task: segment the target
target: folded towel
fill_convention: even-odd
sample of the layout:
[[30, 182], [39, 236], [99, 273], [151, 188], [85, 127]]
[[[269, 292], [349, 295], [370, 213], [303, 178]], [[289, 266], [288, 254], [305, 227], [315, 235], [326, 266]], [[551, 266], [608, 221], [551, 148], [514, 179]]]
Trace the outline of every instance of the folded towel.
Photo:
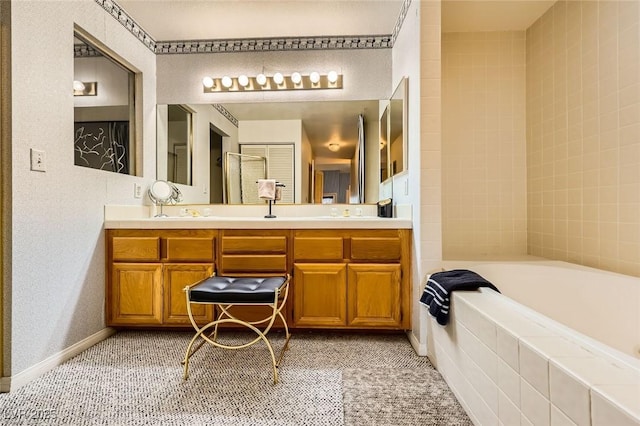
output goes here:
[[467, 270], [452, 270], [431, 274], [428, 278], [420, 303], [429, 307], [429, 312], [437, 321], [440, 325], [444, 325], [448, 324], [450, 303], [450, 292], [458, 290], [475, 290], [481, 287], [487, 287], [499, 292], [495, 286], [475, 272]]
[[258, 179], [258, 194], [259, 198], [264, 199], [271, 200], [275, 199], [276, 189], [276, 183], [275, 179]]

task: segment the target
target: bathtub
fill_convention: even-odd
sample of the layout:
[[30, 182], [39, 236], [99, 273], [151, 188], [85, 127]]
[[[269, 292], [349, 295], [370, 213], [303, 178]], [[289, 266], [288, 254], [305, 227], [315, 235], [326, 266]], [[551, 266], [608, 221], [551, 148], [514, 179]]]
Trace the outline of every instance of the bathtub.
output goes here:
[[476, 425], [576, 425], [613, 426], [640, 425], [640, 279], [558, 261], [526, 260], [517, 262], [469, 261], [446, 261], [441, 265], [444, 270], [461, 268], [474, 270], [497, 286], [502, 294], [487, 289], [452, 293], [450, 320], [448, 326], [439, 326], [423, 307], [422, 314], [428, 317], [428, 351], [431, 359]]

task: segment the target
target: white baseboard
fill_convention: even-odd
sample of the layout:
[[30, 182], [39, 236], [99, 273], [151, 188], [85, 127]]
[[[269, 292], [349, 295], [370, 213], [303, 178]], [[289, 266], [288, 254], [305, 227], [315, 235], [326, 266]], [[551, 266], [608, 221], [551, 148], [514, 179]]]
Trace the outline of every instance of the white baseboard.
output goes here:
[[6, 392], [13, 391], [30, 382], [75, 356], [94, 345], [114, 334], [115, 329], [107, 327], [59, 352], [28, 368], [13, 376], [0, 378], [0, 392]]
[[425, 343], [421, 343], [411, 330], [410, 330], [406, 332], [409, 340], [417, 355], [422, 356], [427, 356], [428, 354], [426, 341]]

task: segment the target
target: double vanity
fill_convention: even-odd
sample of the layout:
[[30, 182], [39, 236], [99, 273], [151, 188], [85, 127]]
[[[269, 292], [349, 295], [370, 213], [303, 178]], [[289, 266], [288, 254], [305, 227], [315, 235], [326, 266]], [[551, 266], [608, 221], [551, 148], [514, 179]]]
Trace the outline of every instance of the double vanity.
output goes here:
[[[410, 330], [411, 258], [411, 226], [410, 213], [399, 218], [379, 218], [375, 216], [375, 206], [358, 205], [358, 216], [353, 215], [353, 206], [341, 206], [338, 216], [326, 206], [290, 206], [275, 208], [276, 218], [264, 219], [264, 206], [218, 206], [214, 208], [193, 206], [167, 206], [168, 217], [152, 217], [147, 207], [107, 206], [105, 213], [105, 225], [107, 252], [106, 315], [108, 325], [116, 327], [183, 327], [190, 325], [183, 288], [211, 275], [292, 275], [292, 285], [284, 311], [291, 328]], [[216, 313], [211, 306], [199, 306], [195, 317], [203, 323], [210, 322]], [[243, 318], [256, 319], [265, 316], [254, 307], [236, 306]], [[202, 211], [214, 210], [215, 216], [203, 216]]]

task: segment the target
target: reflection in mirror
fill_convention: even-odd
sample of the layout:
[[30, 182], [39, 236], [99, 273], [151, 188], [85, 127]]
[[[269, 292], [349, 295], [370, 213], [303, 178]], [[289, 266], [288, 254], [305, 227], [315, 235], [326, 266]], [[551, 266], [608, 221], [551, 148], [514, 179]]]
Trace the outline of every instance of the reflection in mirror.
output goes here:
[[[207, 163], [194, 156], [192, 163], [192, 182], [210, 182], [211, 203], [240, 203], [233, 193], [221, 194], [229, 187], [224, 178], [214, 178], [214, 173], [220, 173], [220, 167], [227, 152], [257, 155], [267, 158], [267, 177], [277, 176], [286, 186], [282, 196], [285, 203], [321, 203], [325, 192], [337, 192], [344, 203], [357, 203], [360, 198], [369, 203], [378, 201], [379, 137], [378, 119], [380, 101], [376, 100], [352, 101], [266, 102], [242, 103], [227, 103], [219, 105], [184, 105], [193, 111], [194, 128], [192, 152], [198, 153], [202, 152], [201, 144], [214, 145], [213, 139], [202, 133], [205, 128], [225, 128], [220, 150], [213, 154]], [[168, 133], [168, 105], [157, 105], [158, 116], [157, 127], [157, 179], [168, 179], [166, 174], [169, 151]], [[324, 189], [318, 176], [324, 171], [347, 173], [347, 178], [340, 177], [347, 182], [334, 190]], [[274, 167], [283, 166], [285, 156], [292, 156], [291, 183], [273, 172]], [[359, 140], [359, 117], [362, 113], [364, 117], [364, 149], [356, 150]], [[278, 149], [278, 161], [271, 161], [270, 153], [253, 152], [261, 146]], [[235, 128], [230, 131], [215, 120], [220, 120]], [[293, 152], [285, 151], [286, 145], [292, 147]], [[364, 179], [364, 188], [358, 186]], [[365, 163], [361, 169], [362, 157]], [[212, 194], [220, 194], [215, 199]]]
[[389, 126], [389, 158], [390, 176], [393, 176], [406, 170], [407, 148], [406, 137], [404, 132], [406, 116], [407, 92], [407, 78], [403, 78], [397, 87], [390, 101]]
[[126, 174], [135, 174], [135, 73], [103, 48], [98, 47], [98, 42], [77, 28], [74, 32], [74, 74], [73, 78], [74, 106], [74, 165]]
[[258, 179], [263, 179], [267, 177], [265, 157], [243, 154], [227, 152], [225, 155], [224, 174], [226, 178], [225, 197], [227, 204], [264, 204], [265, 201], [258, 197], [257, 183]]
[[187, 185], [191, 185], [191, 158], [193, 135], [193, 112], [183, 105], [168, 105], [168, 112], [167, 132], [168, 136], [167, 147], [167, 179], [172, 182]]
[[388, 159], [389, 161], [388, 152], [389, 147], [388, 144], [388, 112], [389, 108], [386, 106], [380, 120], [380, 152], [379, 156], [380, 160], [380, 182], [384, 182], [389, 176], [388, 169]]

